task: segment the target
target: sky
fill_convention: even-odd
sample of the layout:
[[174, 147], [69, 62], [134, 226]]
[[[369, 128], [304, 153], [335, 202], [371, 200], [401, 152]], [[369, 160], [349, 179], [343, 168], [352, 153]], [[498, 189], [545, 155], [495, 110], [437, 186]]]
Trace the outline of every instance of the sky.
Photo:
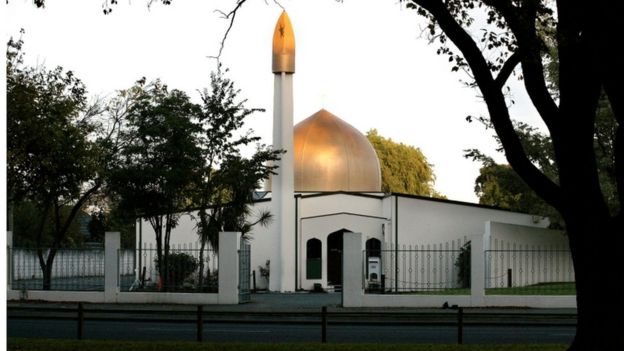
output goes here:
[[[286, 9], [293, 25], [296, 43], [296, 72], [294, 78], [294, 123], [298, 122], [324, 108], [351, 124], [363, 133], [375, 127], [383, 137], [420, 148], [433, 167], [436, 178], [435, 189], [452, 200], [479, 202], [473, 190], [480, 165], [463, 157], [463, 149], [478, 148], [504, 163], [504, 156], [495, 152], [496, 144], [490, 133], [477, 123], [467, 123], [466, 115], [486, 115], [486, 108], [477, 91], [463, 85], [470, 78], [463, 72], [451, 72], [451, 65], [446, 58], [436, 54], [437, 45], [429, 43], [422, 31], [426, 24], [413, 10], [407, 10], [395, 0], [283, 0], [279, 3]], [[216, 69], [216, 61], [209, 57], [217, 54], [228, 23], [216, 10], [230, 11], [235, 0], [174, 0], [169, 7], [156, 2], [148, 9], [146, 0], [120, 0], [109, 15], [102, 15], [102, 0], [47, 0], [46, 9], [37, 9], [30, 0], [10, 0], [8, 5], [2, 0], [4, 42], [19, 35], [20, 27], [26, 31], [23, 37], [27, 64], [54, 67], [58, 65], [73, 71], [86, 85], [92, 96], [111, 97], [116, 90], [128, 88], [139, 78], [160, 79], [170, 87], [186, 91], [195, 99], [200, 98], [197, 91], [209, 86], [210, 72]], [[271, 71], [271, 44], [274, 28], [282, 9], [272, 0], [248, 0], [239, 11], [222, 53], [221, 62], [247, 102], [247, 106], [265, 108], [267, 112], [249, 117], [245, 127], [253, 129], [266, 145], [272, 143], [272, 113], [273, 75]], [[514, 118], [539, 126], [537, 115], [521, 88], [521, 82], [513, 81], [511, 85], [514, 103], [510, 111]]]

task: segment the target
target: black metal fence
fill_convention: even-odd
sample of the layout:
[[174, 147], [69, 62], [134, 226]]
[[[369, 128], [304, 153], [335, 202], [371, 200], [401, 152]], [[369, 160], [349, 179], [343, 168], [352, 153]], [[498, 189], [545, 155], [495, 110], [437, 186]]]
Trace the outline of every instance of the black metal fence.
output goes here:
[[218, 254], [213, 250], [194, 248], [190, 245], [186, 246], [183, 245], [170, 249], [169, 253], [165, 258], [164, 253], [159, 257], [157, 249], [146, 247], [134, 251], [132, 255], [120, 256], [119, 266], [121, 272], [132, 272], [119, 275], [119, 283], [120, 291], [155, 292], [177, 292], [218, 293]]
[[447, 295], [470, 294], [470, 278], [469, 253], [461, 250], [459, 245], [455, 248], [451, 248], [447, 245], [436, 245], [404, 246], [400, 249], [395, 248], [364, 251], [364, 284], [366, 293], [398, 293]]
[[569, 250], [552, 250], [546, 249], [524, 250], [515, 250], [485, 250], [485, 261], [486, 277], [485, 282], [486, 294], [517, 295], [575, 295], [574, 271], [571, 256]]
[[251, 301], [251, 282], [250, 284], [251, 276], [251, 245], [242, 239], [241, 238], [240, 250], [238, 251], [239, 259], [239, 303], [245, 303]]

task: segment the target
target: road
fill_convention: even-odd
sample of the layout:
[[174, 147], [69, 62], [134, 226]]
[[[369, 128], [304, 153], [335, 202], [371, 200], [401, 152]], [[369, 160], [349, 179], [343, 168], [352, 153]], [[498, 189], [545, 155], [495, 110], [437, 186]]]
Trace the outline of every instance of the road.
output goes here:
[[[428, 326], [394, 323], [381, 325], [361, 324], [329, 324], [327, 338], [328, 342], [409, 343], [457, 343], [457, 328], [453, 326]], [[287, 342], [319, 342], [321, 335], [320, 324], [270, 323], [245, 322], [235, 323], [204, 323], [203, 341]], [[196, 324], [189, 322], [165, 322], [87, 320], [84, 325], [84, 339], [147, 340], [196, 340]], [[464, 343], [570, 343], [574, 337], [575, 326], [465, 326], [464, 331]], [[76, 338], [76, 321], [66, 320], [14, 319], [8, 318], [7, 333], [9, 337], [42, 338]]]

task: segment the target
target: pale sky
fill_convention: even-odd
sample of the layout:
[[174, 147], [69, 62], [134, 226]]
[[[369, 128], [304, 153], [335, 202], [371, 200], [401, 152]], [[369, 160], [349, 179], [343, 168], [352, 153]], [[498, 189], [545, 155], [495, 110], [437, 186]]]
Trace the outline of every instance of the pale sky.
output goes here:
[[[464, 87], [460, 80], [468, 80], [466, 73], [451, 73], [451, 63], [436, 54], [437, 45], [430, 45], [421, 33], [426, 23], [413, 11], [404, 9], [396, 0], [345, 0], [342, 4], [331, 0], [281, 0], [292, 22], [296, 41], [296, 73], [294, 77], [294, 123], [299, 122], [323, 107], [351, 124], [363, 133], [375, 127], [382, 136], [420, 148], [433, 166], [437, 179], [435, 188], [452, 200], [478, 202], [473, 190], [480, 165], [463, 158], [463, 149], [478, 147], [503, 162], [503, 157], [494, 153], [495, 142], [480, 124], [465, 122], [466, 115], [482, 115], [487, 111], [476, 90]], [[27, 64], [44, 64], [48, 69], [60, 65], [75, 72], [85, 83], [91, 95], [110, 96], [116, 90], [130, 87], [138, 78], [160, 79], [172, 88], [181, 89], [197, 99], [197, 90], [209, 86], [209, 75], [217, 64], [207, 56], [216, 55], [227, 23], [214, 9], [230, 10], [235, 0], [174, 0], [169, 7], [156, 2], [149, 11], [146, 6], [147, 0], [120, 0], [108, 16], [102, 14], [102, 0], [47, 0], [46, 9], [37, 9], [30, 0], [10, 0], [8, 5], [2, 0], [4, 43], [23, 28]], [[239, 12], [223, 53], [222, 62], [248, 102], [247, 107], [264, 107], [267, 112], [250, 117], [246, 126], [262, 137], [264, 143], [271, 144], [273, 78], [271, 70], [271, 42], [275, 23], [282, 9], [270, 0], [248, 0]], [[514, 104], [511, 111], [515, 118], [536, 124], [536, 115], [524, 95], [514, 88]]]

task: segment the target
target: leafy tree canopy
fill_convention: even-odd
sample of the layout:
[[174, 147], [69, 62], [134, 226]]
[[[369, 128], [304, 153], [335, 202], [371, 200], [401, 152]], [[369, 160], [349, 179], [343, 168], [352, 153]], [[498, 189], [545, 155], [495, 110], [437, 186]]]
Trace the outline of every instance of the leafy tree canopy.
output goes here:
[[433, 197], [444, 197], [434, 189], [435, 177], [432, 165], [428, 163], [426, 158], [419, 148], [395, 142], [390, 139], [379, 135], [376, 129], [372, 129], [367, 132], [366, 136], [375, 149], [380, 163], [382, 179], [382, 191]]
[[71, 243], [67, 238], [76, 217], [94, 194], [100, 190], [108, 170], [110, 150], [106, 147], [100, 126], [93, 118], [100, 113], [100, 106], [87, 104], [86, 87], [72, 72], [59, 67], [50, 70], [43, 67], [31, 67], [23, 65], [22, 39], [14, 40], [10, 38], [7, 48], [7, 169], [8, 198], [12, 207], [23, 205], [19, 210], [28, 208], [36, 216], [30, 219], [35, 223], [32, 234], [37, 248], [48, 244], [50, 248], [47, 254], [38, 249], [39, 262], [43, 272], [43, 289], [49, 289], [53, 262], [58, 249]]

